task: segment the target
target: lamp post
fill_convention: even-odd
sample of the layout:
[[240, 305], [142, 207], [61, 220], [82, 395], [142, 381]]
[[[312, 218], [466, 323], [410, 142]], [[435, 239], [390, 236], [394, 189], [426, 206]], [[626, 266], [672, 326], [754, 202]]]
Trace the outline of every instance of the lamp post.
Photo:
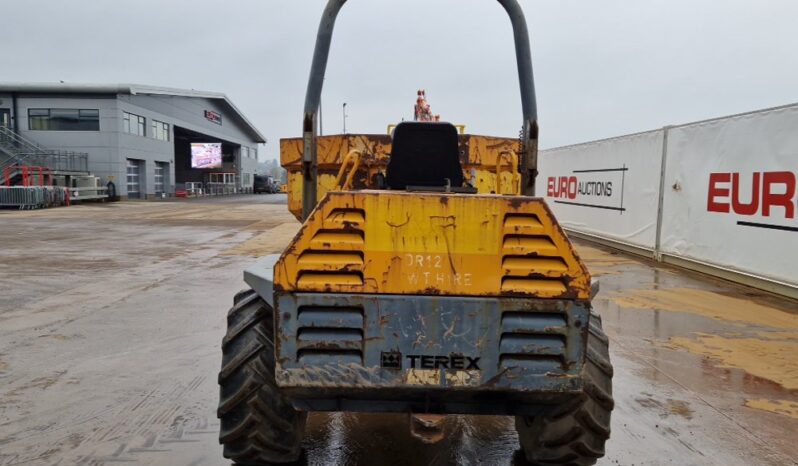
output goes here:
[[347, 133], [346, 128], [346, 117], [347, 119], [346, 109], [347, 103], [344, 102], [343, 105], [343, 134], [345, 134]]

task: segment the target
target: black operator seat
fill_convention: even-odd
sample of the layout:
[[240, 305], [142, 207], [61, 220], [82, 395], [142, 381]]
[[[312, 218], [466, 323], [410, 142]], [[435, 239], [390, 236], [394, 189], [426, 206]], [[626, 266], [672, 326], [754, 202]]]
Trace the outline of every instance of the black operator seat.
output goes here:
[[389, 188], [395, 190], [404, 190], [409, 186], [442, 187], [447, 185], [447, 178], [452, 188], [462, 187], [464, 179], [459, 157], [459, 146], [457, 129], [451, 124], [438, 122], [402, 122], [394, 128], [391, 156], [388, 164], [386, 181]]

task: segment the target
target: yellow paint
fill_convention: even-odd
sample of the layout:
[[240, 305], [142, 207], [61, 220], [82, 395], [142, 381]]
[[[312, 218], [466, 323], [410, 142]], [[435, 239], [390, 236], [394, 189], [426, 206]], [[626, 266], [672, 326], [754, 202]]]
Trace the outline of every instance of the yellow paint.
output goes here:
[[[325, 135], [317, 139], [318, 176], [317, 181], [317, 200], [321, 200], [327, 192], [341, 190], [342, 182], [345, 189], [375, 189], [374, 181], [378, 173], [385, 173], [391, 153], [391, 137], [387, 135]], [[496, 194], [515, 195], [520, 193], [520, 175], [518, 171], [519, 160], [513, 156], [518, 150], [518, 140], [514, 138], [503, 138], [461, 134], [458, 139], [462, 150], [461, 163], [465, 179], [482, 194]], [[288, 182], [285, 190], [288, 194], [288, 208], [299, 219], [302, 209], [302, 154], [304, 147], [303, 138], [289, 138], [280, 140], [280, 151], [281, 165], [288, 171]], [[342, 177], [347, 168], [352, 166], [352, 158], [347, 162], [347, 156], [355, 151], [360, 154], [356, 168], [347, 172], [352, 176]]]
[[679, 348], [720, 361], [719, 367], [725, 367], [741, 369], [752, 375], [773, 381], [788, 389], [798, 389], [798, 341], [778, 340], [765, 340], [754, 338], [729, 338], [722, 336], [698, 333], [695, 339], [680, 337], [672, 337], [666, 346], [675, 349]]
[[297, 263], [300, 267], [324, 267], [324, 270], [334, 271], [343, 266], [351, 264], [359, 265], [363, 265], [363, 258], [361, 253], [349, 253], [345, 252], [336, 254], [331, 254], [327, 252], [305, 252], [300, 257]]
[[[362, 152], [353, 148], [344, 159], [340, 167], [336, 180], [336, 190], [350, 190], [352, 186], [352, 182], [361, 162], [362, 156]], [[346, 174], [346, 180], [344, 183], [344, 177]]]
[[473, 195], [399, 192], [395, 191], [330, 192], [306, 222], [302, 231], [289, 246], [275, 267], [275, 288], [284, 291], [482, 296], [519, 295], [531, 297], [588, 299], [590, 294], [590, 277], [543, 201], [539, 199], [490, 195]]
[[301, 289], [336, 287], [346, 287], [363, 286], [363, 281], [362, 276], [357, 273], [337, 273], [333, 274], [323, 273], [304, 272], [299, 274], [297, 282], [297, 287]]
[[780, 329], [798, 329], [798, 314], [793, 314], [760, 304], [752, 300], [732, 297], [706, 290], [687, 288], [675, 288], [671, 289], [645, 290], [625, 290], [611, 294], [611, 299], [619, 305], [625, 308], [659, 310], [690, 313], [725, 321], [737, 322]]
[[568, 266], [561, 258], [521, 257], [508, 257], [503, 260], [502, 267], [505, 269], [513, 272], [518, 271], [522, 272], [530, 269], [548, 272], [566, 272]]
[[[504, 151], [499, 154], [496, 165], [495, 172], [495, 177], [496, 187], [494, 191], [497, 194], [520, 194], [520, 190], [521, 176], [519, 172], [519, 155], [512, 151]], [[506, 161], [510, 175], [512, 185], [503, 184], [504, 179], [502, 169], [503, 165], [503, 161]]]
[[754, 399], [746, 400], [745, 406], [756, 409], [787, 416], [798, 420], [798, 402], [794, 401], [784, 400]]

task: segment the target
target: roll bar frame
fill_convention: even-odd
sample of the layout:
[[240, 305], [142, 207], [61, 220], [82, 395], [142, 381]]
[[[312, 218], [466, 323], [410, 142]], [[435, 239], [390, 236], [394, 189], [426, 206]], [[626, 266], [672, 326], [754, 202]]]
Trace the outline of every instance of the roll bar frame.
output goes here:
[[[340, 11], [348, 0], [329, 0], [323, 13], [319, 26], [304, 106], [302, 174], [303, 178], [302, 200], [303, 208], [303, 220], [307, 218], [315, 207], [317, 194], [317, 146], [316, 142], [318, 121], [317, 115], [319, 107], [335, 22]], [[522, 146], [519, 152], [522, 177], [523, 194], [533, 196], [535, 191], [535, 178], [537, 174], [537, 149], [538, 135], [537, 108], [528, 28], [523, 11], [517, 0], [497, 0], [506, 11], [510, 19], [513, 28], [523, 113]]]

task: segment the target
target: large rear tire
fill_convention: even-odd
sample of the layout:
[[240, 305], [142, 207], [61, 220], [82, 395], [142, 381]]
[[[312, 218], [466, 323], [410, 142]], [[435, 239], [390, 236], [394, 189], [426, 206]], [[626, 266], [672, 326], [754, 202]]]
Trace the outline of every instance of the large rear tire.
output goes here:
[[265, 463], [289, 463], [299, 460], [306, 413], [297, 412], [280, 392], [275, 380], [274, 370], [275, 366], [273, 309], [252, 290], [246, 290], [237, 294], [227, 319], [227, 333], [222, 342], [222, 368], [219, 374], [220, 400], [217, 414], [220, 420], [220, 443], [224, 445], [224, 456], [242, 465], [257, 465]]
[[600, 316], [596, 312], [591, 312], [583, 377], [586, 389], [578, 398], [545, 415], [531, 417], [523, 416], [516, 417], [516, 426], [521, 446], [527, 461], [535, 465], [554, 465], [587, 466], [592, 465], [605, 454], [604, 446], [610, 435], [610, 422], [614, 401], [612, 397], [612, 384], [613, 370], [609, 356], [609, 341], [602, 329]]

